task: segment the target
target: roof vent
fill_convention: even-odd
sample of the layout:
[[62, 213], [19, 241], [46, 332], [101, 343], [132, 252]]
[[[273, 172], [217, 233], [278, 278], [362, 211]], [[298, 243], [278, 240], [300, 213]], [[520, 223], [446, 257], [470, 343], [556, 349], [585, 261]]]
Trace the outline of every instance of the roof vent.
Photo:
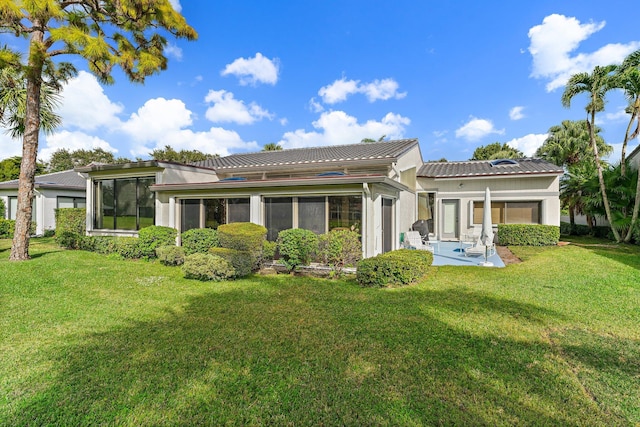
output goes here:
[[497, 159], [490, 162], [491, 167], [500, 166], [511, 166], [518, 165], [518, 161], [511, 159]]

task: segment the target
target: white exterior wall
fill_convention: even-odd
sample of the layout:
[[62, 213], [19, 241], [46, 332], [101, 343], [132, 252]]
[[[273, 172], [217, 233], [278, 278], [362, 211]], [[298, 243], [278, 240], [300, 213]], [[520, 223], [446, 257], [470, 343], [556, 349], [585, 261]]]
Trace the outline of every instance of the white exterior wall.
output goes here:
[[[36, 222], [36, 227], [35, 234], [39, 236], [44, 234], [45, 230], [55, 230], [55, 211], [57, 208], [57, 197], [85, 197], [85, 192], [81, 190], [73, 190], [51, 189], [47, 188], [43, 189], [36, 188], [34, 191], [34, 202], [33, 206], [35, 210], [35, 214], [32, 219]], [[1, 190], [0, 197], [4, 202], [6, 208], [5, 215], [5, 220], [8, 216], [8, 204], [9, 197], [17, 197], [17, 190]]]
[[542, 224], [560, 226], [559, 175], [552, 176], [537, 176], [503, 177], [444, 179], [418, 178], [419, 191], [431, 192], [435, 193], [435, 230], [438, 237], [442, 232], [443, 200], [458, 200], [458, 236], [469, 232], [473, 227], [473, 201], [483, 201], [486, 186], [491, 190], [491, 198], [493, 202], [506, 201], [541, 201], [540, 218]]

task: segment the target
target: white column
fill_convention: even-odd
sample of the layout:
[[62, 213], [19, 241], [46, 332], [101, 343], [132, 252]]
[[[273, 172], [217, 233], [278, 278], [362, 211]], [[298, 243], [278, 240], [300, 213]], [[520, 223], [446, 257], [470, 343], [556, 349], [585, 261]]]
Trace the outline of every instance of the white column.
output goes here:
[[88, 235], [93, 229], [93, 217], [95, 209], [94, 208], [94, 189], [92, 180], [89, 178], [87, 178], [86, 183], [86, 231]]
[[262, 208], [262, 200], [260, 194], [252, 194], [250, 197], [250, 222], [255, 223], [253, 224], [263, 225]]
[[168, 226], [173, 228], [177, 228], [176, 225], [176, 198], [172, 196], [172, 197], [169, 198], [169, 221]]

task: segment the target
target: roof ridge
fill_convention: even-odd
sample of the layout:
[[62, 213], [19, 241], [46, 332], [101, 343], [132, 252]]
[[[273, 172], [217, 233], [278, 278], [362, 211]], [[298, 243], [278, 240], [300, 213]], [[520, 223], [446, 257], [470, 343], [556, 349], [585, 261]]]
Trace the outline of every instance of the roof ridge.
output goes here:
[[399, 143], [403, 142], [418, 141], [418, 138], [401, 138], [403, 139], [398, 139], [382, 141], [377, 141], [368, 143], [358, 142], [360, 143], [340, 144], [333, 144], [307, 147], [285, 148], [281, 150], [259, 151], [250, 152], [244, 153], [234, 153], [227, 156], [222, 156], [218, 158], [225, 158], [248, 155], [254, 155], [258, 154], [265, 155], [269, 155], [272, 153], [276, 154], [277, 153], [297, 151], [309, 150], [336, 147], [344, 147], [346, 148], [355, 146], [359, 146], [363, 144], [371, 145], [378, 144]]

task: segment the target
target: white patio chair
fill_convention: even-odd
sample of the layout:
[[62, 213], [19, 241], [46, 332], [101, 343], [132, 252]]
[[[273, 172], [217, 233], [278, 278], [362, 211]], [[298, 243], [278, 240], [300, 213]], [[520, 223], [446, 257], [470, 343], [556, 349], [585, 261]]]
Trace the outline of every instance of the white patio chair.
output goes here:
[[492, 256], [495, 252], [495, 247], [493, 243], [488, 246], [488, 247], [482, 244], [481, 240], [478, 236], [473, 246], [464, 248], [465, 256], [479, 256], [483, 255], [487, 252], [488, 256]]
[[431, 245], [424, 243], [420, 234], [418, 231], [409, 231], [405, 233], [405, 241], [409, 247], [414, 248], [420, 250], [426, 250], [434, 252], [434, 248]]

